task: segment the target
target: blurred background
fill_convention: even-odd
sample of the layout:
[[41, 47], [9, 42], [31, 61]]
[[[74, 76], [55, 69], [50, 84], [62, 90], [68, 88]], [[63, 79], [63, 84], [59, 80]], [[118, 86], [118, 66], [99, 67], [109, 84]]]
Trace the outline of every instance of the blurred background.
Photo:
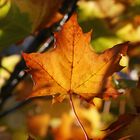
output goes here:
[[27, 70], [25, 63], [21, 56], [21, 52], [47, 52], [53, 45], [54, 38], [52, 33], [60, 31], [63, 25], [75, 11], [78, 16], [78, 21], [84, 32], [93, 31], [91, 43], [94, 49], [97, 53], [101, 53], [119, 43], [130, 41], [128, 51], [128, 55], [122, 57], [120, 64], [125, 67], [121, 72], [115, 73], [111, 78], [113, 83], [109, 83], [110, 90], [114, 90], [114, 94], [105, 95], [103, 99], [97, 98], [93, 98], [93, 104], [91, 105], [75, 96], [73, 100], [77, 113], [91, 139], [98, 140], [104, 139], [109, 140], [138, 140], [140, 135], [140, 115], [140, 83], [139, 79], [140, 69], [140, 0], [58, 0], [39, 0], [0, 0], [0, 140], [25, 140], [30, 139], [41, 140], [85, 140], [84, 135], [75, 118], [67, 99], [60, 103], [52, 104], [52, 97], [42, 97], [25, 100], [25, 98], [32, 90], [33, 83], [30, 75], [27, 74], [25, 70]]

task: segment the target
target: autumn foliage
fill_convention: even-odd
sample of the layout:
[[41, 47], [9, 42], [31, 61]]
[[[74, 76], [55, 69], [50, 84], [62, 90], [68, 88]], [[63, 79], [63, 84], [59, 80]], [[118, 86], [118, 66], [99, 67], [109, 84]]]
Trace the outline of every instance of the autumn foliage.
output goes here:
[[92, 100], [96, 96], [101, 98], [104, 94], [108, 94], [108, 88], [106, 84], [109, 79], [108, 78], [115, 72], [120, 71], [123, 67], [119, 63], [122, 56], [126, 54], [128, 43], [119, 44], [110, 49], [109, 49], [104, 52], [100, 54], [95, 53], [90, 44], [91, 32], [83, 33], [80, 27], [77, 22], [77, 17], [75, 13], [63, 27], [61, 31], [55, 34], [55, 45], [54, 49], [48, 52], [44, 53], [37, 53], [27, 54], [23, 53], [23, 56], [29, 69], [29, 73], [33, 76], [34, 83], [34, 87], [33, 92], [28, 97], [42, 96], [51, 95], [59, 94], [59, 96], [56, 96], [59, 101], [63, 100], [68, 94], [73, 94], [73, 93], [77, 94], [81, 96], [88, 101]]
[[71, 101], [71, 97], [74, 93], [78, 95], [87, 101], [91, 103], [93, 98], [96, 97], [104, 98], [104, 97], [112, 95], [116, 93], [116, 89], [112, 88], [111, 81], [111, 77], [115, 71], [116, 72], [120, 71], [124, 67], [119, 64], [121, 57], [126, 54], [128, 46], [128, 42], [116, 45], [112, 48], [107, 50], [100, 54], [95, 53], [90, 44], [91, 36], [92, 32], [84, 33], [83, 32], [77, 21], [77, 15], [75, 14], [65, 23], [60, 32], [54, 34], [55, 37], [54, 48], [48, 52], [42, 53], [33, 53], [29, 54], [23, 53], [23, 56], [29, 69], [29, 73], [33, 76], [34, 85], [33, 92], [29, 94], [27, 98], [39, 96], [43, 96], [52, 95], [55, 102], [56, 101], [61, 101], [69, 95]]
[[101, 140], [138, 140], [140, 133], [140, 65], [140, 0], [109, 0], [44, 0], [0, 0], [0, 139], [9, 140]]

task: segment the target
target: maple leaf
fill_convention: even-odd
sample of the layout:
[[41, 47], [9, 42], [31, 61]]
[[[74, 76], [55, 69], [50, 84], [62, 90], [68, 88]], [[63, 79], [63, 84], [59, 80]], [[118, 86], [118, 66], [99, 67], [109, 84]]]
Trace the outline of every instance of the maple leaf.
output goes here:
[[118, 64], [122, 56], [126, 54], [128, 43], [129, 42], [117, 45], [112, 48], [107, 50], [100, 54], [96, 54], [92, 48], [90, 44], [91, 32], [83, 33], [81, 28], [77, 22], [77, 17], [75, 13], [63, 27], [61, 31], [57, 33], [55, 33], [55, 37], [56, 41], [55, 43], [56, 47], [52, 50], [48, 52], [42, 53], [35, 53], [27, 54], [23, 53], [23, 56], [26, 62], [26, 65], [29, 67], [30, 71], [29, 71], [33, 78], [35, 86], [34, 85], [33, 92], [28, 96], [31, 97], [38, 96], [55, 95], [59, 93], [59, 101], [64, 99], [66, 95], [70, 94], [75, 93], [83, 97], [84, 99], [89, 100], [93, 99], [96, 96], [101, 96], [106, 90], [106, 82], [111, 75], [116, 71], [120, 71], [123, 67]]

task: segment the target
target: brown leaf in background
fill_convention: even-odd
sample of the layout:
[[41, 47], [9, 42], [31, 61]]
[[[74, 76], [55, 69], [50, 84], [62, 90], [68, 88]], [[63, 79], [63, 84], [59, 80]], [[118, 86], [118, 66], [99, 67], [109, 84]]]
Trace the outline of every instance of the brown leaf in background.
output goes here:
[[107, 133], [104, 139], [108, 139], [109, 138], [115, 140], [117, 140], [116, 134], [119, 132], [122, 132], [123, 128], [124, 130], [126, 126], [129, 125], [130, 125], [130, 123], [138, 116], [134, 114], [122, 114], [124, 115], [120, 115], [118, 119], [114, 122], [106, 129], [104, 131], [108, 132]]
[[29, 135], [27, 140], [36, 140], [30, 136]]
[[14, 95], [15, 95], [17, 100], [22, 100], [24, 98], [28, 97], [29, 94], [32, 90], [33, 84], [30, 78], [29, 77], [25, 77], [27, 78], [23, 78], [25, 79], [21, 81], [16, 87], [14, 91]]
[[37, 136], [44, 137], [46, 136], [49, 124], [49, 122], [50, 118], [48, 114], [41, 114], [37, 115], [29, 116], [27, 117], [27, 121], [28, 133], [29, 131], [32, 135]]
[[49, 27], [55, 23], [62, 19], [63, 15], [57, 12], [50, 20], [47, 24], [46, 27]]

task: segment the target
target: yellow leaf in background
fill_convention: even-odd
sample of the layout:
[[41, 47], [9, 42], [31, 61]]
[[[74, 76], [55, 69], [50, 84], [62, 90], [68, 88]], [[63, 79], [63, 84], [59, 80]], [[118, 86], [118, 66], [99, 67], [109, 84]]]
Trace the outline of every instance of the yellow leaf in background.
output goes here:
[[0, 0], [0, 20], [4, 17], [6, 16], [10, 9], [11, 3], [11, 1], [9, 0]]

